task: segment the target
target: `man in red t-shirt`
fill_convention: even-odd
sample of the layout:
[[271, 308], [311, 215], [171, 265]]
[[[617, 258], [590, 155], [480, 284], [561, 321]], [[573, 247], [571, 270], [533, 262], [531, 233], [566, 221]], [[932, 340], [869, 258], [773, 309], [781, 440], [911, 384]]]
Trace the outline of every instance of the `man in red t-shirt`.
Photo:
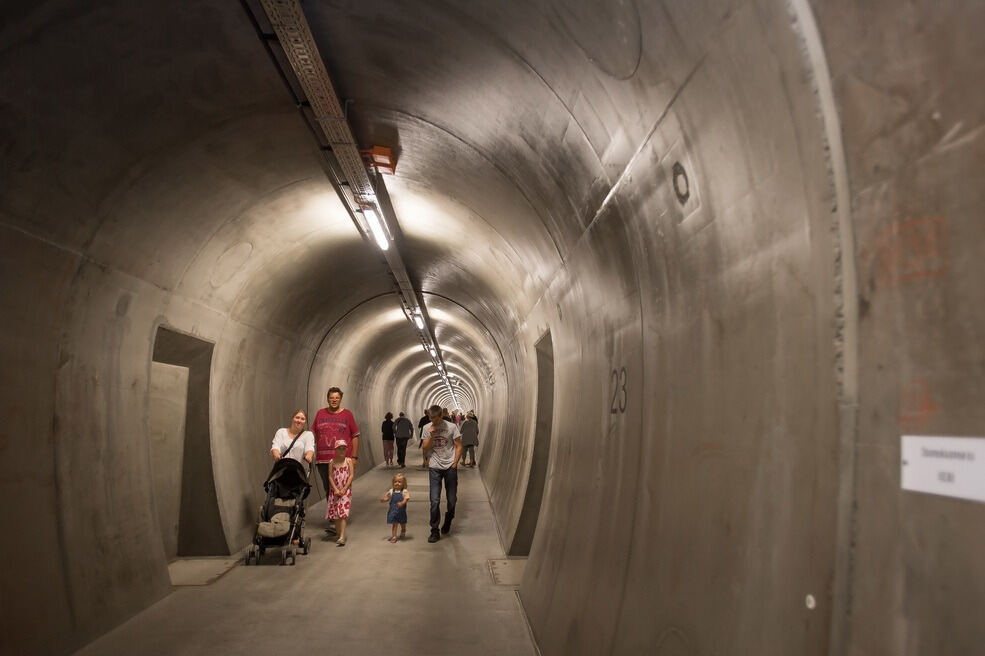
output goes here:
[[329, 489], [329, 464], [335, 455], [335, 441], [342, 440], [348, 444], [347, 455], [354, 460], [358, 460], [360, 433], [353, 414], [347, 409], [341, 407], [343, 392], [337, 387], [330, 387], [327, 394], [328, 407], [318, 410], [311, 425], [311, 429], [315, 436], [316, 458], [316, 466], [323, 482], [326, 495]]

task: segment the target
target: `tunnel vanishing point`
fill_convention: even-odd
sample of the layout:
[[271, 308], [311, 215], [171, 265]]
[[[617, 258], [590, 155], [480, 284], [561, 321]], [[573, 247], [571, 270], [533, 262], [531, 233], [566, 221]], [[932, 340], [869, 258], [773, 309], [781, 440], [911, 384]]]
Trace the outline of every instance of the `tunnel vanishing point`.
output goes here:
[[[388, 409], [417, 417], [430, 402], [479, 411], [483, 438], [482, 473], [505, 550], [528, 558], [519, 596], [542, 654], [965, 655], [985, 653], [985, 497], [981, 497], [985, 428], [985, 3], [954, 0], [557, 0], [507, 1], [205, 0], [192, 3], [52, 1], [4, 4], [0, 32], [0, 300], [2, 552], [0, 651], [12, 654], [69, 654], [169, 594], [168, 557], [238, 553], [251, 539], [271, 436], [296, 407], [319, 409], [329, 385], [340, 385], [362, 426], [373, 427]], [[158, 444], [154, 428], [184, 414], [181, 441]], [[360, 472], [380, 463], [379, 441], [368, 439]], [[954, 453], [954, 443], [972, 454], [956, 465], [932, 455]]]

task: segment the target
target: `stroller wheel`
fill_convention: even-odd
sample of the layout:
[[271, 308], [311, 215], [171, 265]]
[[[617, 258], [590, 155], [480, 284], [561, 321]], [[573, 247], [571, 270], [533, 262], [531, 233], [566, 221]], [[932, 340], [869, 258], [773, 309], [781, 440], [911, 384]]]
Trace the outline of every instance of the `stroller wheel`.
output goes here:
[[290, 565], [292, 566], [296, 565], [297, 549], [296, 547], [292, 547], [289, 552], [290, 561]]
[[302, 541], [302, 554], [307, 555], [310, 553], [311, 537], [305, 537]]

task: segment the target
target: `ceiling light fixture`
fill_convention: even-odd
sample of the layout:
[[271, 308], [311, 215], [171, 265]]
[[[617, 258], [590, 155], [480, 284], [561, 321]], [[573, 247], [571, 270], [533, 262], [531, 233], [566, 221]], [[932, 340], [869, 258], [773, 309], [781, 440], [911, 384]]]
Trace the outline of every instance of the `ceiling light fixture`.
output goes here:
[[374, 208], [370, 207], [363, 207], [362, 211], [368, 222], [371, 230], [378, 245], [381, 250], [386, 251], [389, 247], [389, 243], [385, 233], [381, 222], [381, 218]]

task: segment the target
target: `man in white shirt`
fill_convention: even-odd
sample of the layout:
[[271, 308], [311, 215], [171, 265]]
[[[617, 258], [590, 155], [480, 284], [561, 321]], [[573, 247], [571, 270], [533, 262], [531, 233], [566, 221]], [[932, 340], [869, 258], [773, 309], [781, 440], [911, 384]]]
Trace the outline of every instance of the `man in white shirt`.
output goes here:
[[428, 415], [431, 420], [430, 426], [425, 428], [426, 438], [421, 446], [428, 460], [430, 491], [430, 521], [431, 533], [428, 539], [429, 544], [439, 541], [440, 504], [441, 486], [444, 480], [446, 499], [446, 510], [444, 522], [441, 526], [441, 533], [448, 534], [454, 517], [457, 498], [457, 469], [462, 450], [461, 437], [458, 427], [453, 423], [443, 419], [441, 406], [433, 405], [428, 410]]

